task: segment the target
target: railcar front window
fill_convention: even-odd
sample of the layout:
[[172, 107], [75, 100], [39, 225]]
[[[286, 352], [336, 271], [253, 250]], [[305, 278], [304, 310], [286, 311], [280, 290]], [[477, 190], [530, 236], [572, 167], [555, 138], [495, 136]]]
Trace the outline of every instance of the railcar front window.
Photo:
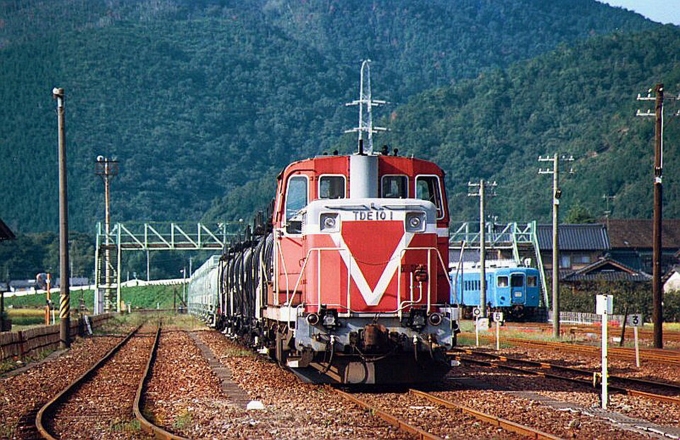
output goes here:
[[535, 276], [528, 276], [527, 279], [527, 285], [530, 287], [536, 287], [537, 285], [537, 277]]
[[439, 178], [436, 176], [421, 175], [416, 177], [416, 198], [423, 200], [427, 200], [433, 203], [437, 209], [437, 218], [439, 219], [443, 217], [442, 199], [439, 182]]
[[382, 181], [381, 188], [383, 198], [408, 198], [408, 180], [407, 176], [399, 175], [388, 175], [382, 177]]
[[294, 176], [289, 179], [286, 198], [286, 220], [290, 220], [295, 214], [307, 205], [308, 195], [308, 189], [307, 178], [303, 176]]
[[319, 180], [319, 199], [336, 199], [345, 198], [346, 191], [345, 178], [344, 176], [321, 176]]
[[523, 287], [524, 283], [524, 277], [520, 275], [515, 275], [517, 276], [512, 276], [511, 279], [512, 287]]
[[507, 287], [508, 285], [508, 277], [506, 276], [499, 276], [497, 281], [497, 285], [500, 287]]

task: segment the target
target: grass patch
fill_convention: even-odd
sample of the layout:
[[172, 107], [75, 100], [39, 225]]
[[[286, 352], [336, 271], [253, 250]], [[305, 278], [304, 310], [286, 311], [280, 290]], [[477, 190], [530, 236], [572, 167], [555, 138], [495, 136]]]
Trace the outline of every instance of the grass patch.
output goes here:
[[122, 421], [112, 424], [110, 430], [114, 432], [137, 432], [141, 431], [141, 426], [140, 422], [136, 419], [130, 419], [132, 420]]
[[[9, 358], [2, 361], [0, 361], [0, 374], [8, 372], [24, 366], [32, 362], [36, 362], [41, 360], [45, 358], [56, 350], [42, 350], [41, 352], [24, 357], [23, 360], [18, 358], [13, 359]], [[5, 437], [0, 436], [1, 439]]]
[[[172, 309], [181, 305], [181, 298], [183, 294], [183, 289], [181, 285], [151, 285], [149, 286], [123, 287], [121, 291], [121, 301], [133, 309]], [[37, 293], [28, 295], [16, 296], [6, 293], [4, 300], [5, 308], [43, 308], [46, 303], [46, 293]], [[94, 290], [70, 290], [70, 300], [71, 310], [77, 310], [82, 303], [89, 311], [93, 311], [94, 301]], [[51, 296], [52, 302], [58, 306], [60, 298], [59, 291], [52, 291]]]
[[664, 323], [663, 326], [663, 328], [671, 331], [680, 331], [680, 323]]
[[173, 423], [173, 428], [179, 430], [191, 427], [192, 423], [192, 415], [186, 410], [179, 414], [178, 414]]
[[257, 355], [250, 349], [239, 347], [238, 345], [233, 347], [226, 347], [223, 353], [227, 356], [230, 357], [252, 357]]
[[[7, 316], [12, 322], [13, 327], [12, 330], [17, 331], [36, 326], [45, 325], [45, 312], [44, 307], [39, 309], [18, 309], [12, 308], [6, 310]], [[55, 317], [55, 322], [59, 322], [58, 311]], [[50, 311], [50, 324], [51, 322], [52, 316]]]

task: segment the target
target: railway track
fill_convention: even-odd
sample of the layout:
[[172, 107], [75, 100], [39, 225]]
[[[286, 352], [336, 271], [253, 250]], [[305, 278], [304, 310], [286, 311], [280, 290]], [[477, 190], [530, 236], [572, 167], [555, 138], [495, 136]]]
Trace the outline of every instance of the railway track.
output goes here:
[[399, 393], [398, 398], [404, 401], [399, 405], [392, 406], [391, 410], [385, 410], [385, 402], [380, 402], [376, 395], [364, 393], [357, 395], [338, 390], [335, 391], [348, 400], [366, 409], [376, 416], [406, 433], [420, 439], [436, 440], [445, 438], [451, 439], [483, 438], [488, 436], [507, 439], [520, 438], [549, 439], [553, 440], [560, 438], [531, 427], [507, 420], [482, 411], [472, 409], [443, 398], [437, 397], [427, 392], [411, 389], [406, 393]]
[[[548, 362], [514, 358], [505, 355], [460, 348], [452, 350], [482, 359], [457, 356], [460, 361], [507, 369], [526, 374], [538, 375], [555, 379], [570, 381], [582, 384], [595, 386], [599, 384], [599, 372], [597, 371], [554, 364]], [[643, 397], [661, 402], [670, 403], [680, 405], [680, 385], [677, 384], [609, 374], [609, 390], [618, 392], [633, 396]]]
[[[507, 338], [506, 341], [515, 345], [528, 346], [534, 346], [542, 349], [546, 349], [564, 351], [574, 353], [582, 353], [595, 356], [599, 355], [601, 348], [598, 346], [548, 341], [540, 341], [516, 338]], [[680, 366], [680, 351], [664, 349], [660, 349], [640, 348], [640, 355], [641, 361], [647, 361], [655, 363], [664, 363], [678, 365]], [[614, 347], [610, 346], [608, 350], [609, 357], [631, 360], [635, 360], [635, 352], [634, 348], [622, 347]]]
[[[577, 353], [592, 356], [599, 356], [601, 348], [599, 345], [593, 345], [581, 343], [548, 341], [510, 337], [508, 338], [501, 338], [502, 343], [512, 344], [514, 346], [529, 347], [544, 350], [551, 350], [569, 353]], [[647, 362], [655, 364], [661, 363], [680, 367], [680, 350], [668, 349], [640, 348], [639, 350], [641, 362]], [[628, 347], [618, 347], [610, 345], [608, 349], [608, 356], [613, 359], [631, 360], [634, 361], [636, 357], [635, 349]], [[495, 336], [483, 334], [479, 336], [481, 343], [489, 344], [495, 342]]]
[[[571, 336], [593, 334], [601, 334], [601, 325], [574, 324], [570, 325], [563, 322], [562, 331], [564, 337]], [[505, 324], [508, 328], [519, 329], [526, 329], [530, 331], [538, 331], [547, 333], [551, 333], [553, 329], [552, 323], [534, 322], [506, 322]], [[676, 331], [664, 330], [663, 337], [666, 342], [671, 342], [680, 343], [680, 332]], [[638, 328], [638, 335], [641, 340], [653, 340], [654, 331], [646, 328]], [[611, 336], [621, 336], [622, 330], [622, 326], [614, 326], [610, 325], [607, 330]], [[626, 340], [630, 341], [634, 336], [634, 331], [632, 327], [627, 326], [624, 335]]]
[[134, 438], [141, 439], [152, 438], [151, 433], [159, 438], [180, 439], [147, 421], [140, 408], [145, 384], [148, 379], [153, 363], [161, 332], [160, 324], [155, 326], [155, 331], [149, 332], [149, 324], [141, 324], [132, 331], [92, 367], [74, 381], [39, 410], [36, 417], [36, 427], [42, 437], [48, 439], [78, 437], [85, 433], [90, 437], [115, 438]]
[[[117, 375], [125, 378], [126, 386], [113, 392], [113, 381], [103, 385], [92, 382], [77, 386], [72, 397], [58, 403], [56, 408], [41, 410], [48, 438], [72, 438], [87, 432], [87, 438], [158, 438], [179, 439], [178, 434], [194, 438], [229, 438], [271, 436], [277, 438], [327, 437], [331, 431], [336, 437], [355, 438], [591, 438], [617, 409], [628, 405], [639, 413], [652, 411], [651, 407], [664, 408], [658, 412], [668, 417], [669, 408], [680, 408], [674, 400], [657, 404], [646, 398], [620, 404], [626, 398], [617, 393], [612, 397], [619, 405], [596, 421], [591, 414], [593, 403], [585, 404], [575, 413], [544, 406], [540, 397], [550, 395], [553, 401], [569, 402], [573, 394], [583, 394], [596, 399], [589, 376], [584, 374], [580, 385], [568, 385], [540, 377], [464, 364], [459, 373], [454, 372], [439, 386], [420, 391], [387, 392], [378, 390], [351, 396], [364, 402], [362, 406], [348, 403], [347, 398], [330, 387], [298, 383], [287, 371], [232, 344], [217, 332], [187, 332], [164, 328], [161, 339], [158, 329], [142, 329], [134, 336], [128, 335], [127, 341], [108, 362], [115, 362]], [[99, 403], [96, 398], [108, 387], [115, 396], [107, 398], [107, 404], [119, 399], [127, 402], [122, 416], [114, 416], [119, 410]], [[596, 437], [605, 439], [642, 438], [638, 430], [635, 436], [617, 426], [607, 426], [607, 433]], [[229, 376], [210, 375], [205, 368], [230, 369]], [[261, 411], [247, 409], [252, 399], [261, 402]], [[85, 375], [99, 376], [107, 365], [106, 361], [99, 370]], [[94, 395], [83, 391], [87, 388], [96, 388]], [[504, 360], [485, 360], [499, 364], [507, 364]], [[539, 372], [554, 372], [535, 365]], [[185, 422], [184, 429], [176, 429], [178, 422]], [[471, 382], [462, 380], [466, 371]], [[131, 344], [137, 344], [135, 350], [127, 351]], [[500, 380], [496, 383], [486, 382], [494, 377]], [[135, 365], [129, 374], [126, 364]], [[191, 342], [203, 341], [204, 347]], [[479, 388], [473, 382], [486, 384]], [[680, 420], [674, 415], [669, 420]], [[503, 388], [512, 383], [512, 389]], [[162, 425], [165, 431], [153, 425]], [[645, 420], [662, 420], [654, 417]]]

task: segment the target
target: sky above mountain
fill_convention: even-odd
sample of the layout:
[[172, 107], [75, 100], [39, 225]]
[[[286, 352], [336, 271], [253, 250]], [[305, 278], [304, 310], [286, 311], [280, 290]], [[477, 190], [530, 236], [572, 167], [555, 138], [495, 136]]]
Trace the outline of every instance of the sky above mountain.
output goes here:
[[671, 23], [676, 25], [680, 25], [680, 0], [600, 0], [604, 3], [614, 6], [619, 6], [638, 13], [656, 22], [666, 24]]

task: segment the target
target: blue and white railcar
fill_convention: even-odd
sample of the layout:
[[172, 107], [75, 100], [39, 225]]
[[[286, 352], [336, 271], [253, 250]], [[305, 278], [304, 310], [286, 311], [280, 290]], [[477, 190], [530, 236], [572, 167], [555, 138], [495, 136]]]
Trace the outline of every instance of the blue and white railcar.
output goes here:
[[[502, 311], [509, 320], [527, 320], [535, 317], [539, 304], [541, 291], [539, 271], [535, 268], [516, 265], [506, 265], [499, 267], [489, 263], [485, 275], [487, 289], [486, 298], [486, 306], [488, 311]], [[481, 289], [481, 271], [479, 265], [452, 269], [450, 273], [453, 287], [452, 303], [461, 305], [465, 316], [471, 316], [473, 308], [482, 307], [480, 303]]]
[[192, 274], [188, 286], [187, 305], [189, 313], [199, 317], [207, 322], [211, 325], [214, 325], [221, 309], [220, 304], [219, 290], [220, 276], [220, 255], [215, 255], [210, 258]]

